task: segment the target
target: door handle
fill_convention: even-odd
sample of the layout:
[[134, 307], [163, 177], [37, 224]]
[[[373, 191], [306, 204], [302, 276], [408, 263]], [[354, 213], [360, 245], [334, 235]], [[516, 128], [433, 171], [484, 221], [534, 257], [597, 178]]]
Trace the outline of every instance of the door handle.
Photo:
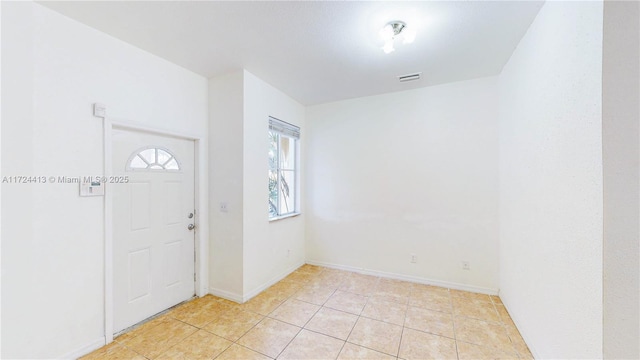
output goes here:
[[189, 224], [188, 226], [188, 230], [193, 230], [195, 229], [195, 225], [193, 224]]

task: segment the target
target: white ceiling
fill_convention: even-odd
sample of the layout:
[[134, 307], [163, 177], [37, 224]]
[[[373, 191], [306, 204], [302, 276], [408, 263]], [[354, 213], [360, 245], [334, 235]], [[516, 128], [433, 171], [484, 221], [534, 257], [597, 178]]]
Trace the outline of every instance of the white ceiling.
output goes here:
[[[315, 104], [498, 74], [540, 9], [542, 2], [496, 1], [348, 2], [302, 1], [283, 2], [259, 1], [252, 2], [188, 1], [87, 1], [47, 2], [41, 4], [202, 75], [212, 77], [244, 68], [305, 105]], [[394, 53], [384, 54], [378, 32], [389, 20], [401, 20], [418, 30], [415, 43], [407, 45], [398, 44]], [[423, 71], [423, 80], [400, 84], [396, 76]]]

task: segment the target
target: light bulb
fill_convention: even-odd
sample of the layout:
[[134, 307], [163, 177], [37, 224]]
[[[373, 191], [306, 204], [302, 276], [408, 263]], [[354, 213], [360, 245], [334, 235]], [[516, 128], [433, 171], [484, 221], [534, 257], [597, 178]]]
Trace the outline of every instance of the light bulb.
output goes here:
[[416, 36], [416, 32], [413, 28], [405, 27], [402, 32], [403, 38], [403, 43], [408, 44], [414, 42]]
[[388, 54], [394, 51], [395, 51], [393, 44], [393, 39], [391, 39], [387, 41], [386, 42], [383, 48], [382, 48], [386, 55], [387, 54]]

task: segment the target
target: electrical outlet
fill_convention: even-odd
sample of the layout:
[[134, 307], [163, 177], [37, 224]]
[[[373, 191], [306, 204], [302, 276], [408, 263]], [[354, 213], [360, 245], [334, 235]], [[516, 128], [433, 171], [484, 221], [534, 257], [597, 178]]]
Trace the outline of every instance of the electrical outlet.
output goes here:
[[228, 212], [228, 206], [227, 202], [220, 202], [219, 207], [220, 212], [226, 212], [224, 213]]
[[411, 263], [415, 263], [417, 262], [417, 258], [416, 254], [411, 254]]
[[470, 270], [470, 265], [468, 261], [462, 261], [462, 269], [465, 270]]

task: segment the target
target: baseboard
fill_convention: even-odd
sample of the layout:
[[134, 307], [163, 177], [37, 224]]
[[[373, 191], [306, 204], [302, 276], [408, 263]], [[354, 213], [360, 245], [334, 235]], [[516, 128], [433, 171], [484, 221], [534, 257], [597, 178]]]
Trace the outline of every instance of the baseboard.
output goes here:
[[281, 280], [290, 274], [306, 262], [302, 261], [278, 275], [249, 292], [243, 295], [238, 294], [215, 288], [209, 288], [209, 294], [216, 296], [239, 303], [243, 303], [246, 302], [268, 288]]
[[498, 289], [494, 289], [450, 282], [430, 279], [421, 277], [400, 274], [350, 266], [324, 262], [320, 261], [308, 260], [306, 262], [307, 264], [348, 271], [385, 278], [412, 282], [429, 285], [443, 287], [451, 289], [460, 290], [491, 295], [498, 295]]
[[268, 288], [281, 280], [290, 274], [301, 266], [306, 262], [302, 261], [278, 275], [249, 292], [245, 294], [243, 298], [243, 302], [245, 302], [256, 296]]
[[82, 347], [59, 357], [59, 359], [72, 359], [74, 360], [79, 358], [90, 353], [91, 352], [100, 348], [106, 344], [106, 338], [103, 336]]
[[209, 288], [209, 294], [229, 300], [239, 303], [243, 303], [243, 299], [242, 295], [215, 288]]

